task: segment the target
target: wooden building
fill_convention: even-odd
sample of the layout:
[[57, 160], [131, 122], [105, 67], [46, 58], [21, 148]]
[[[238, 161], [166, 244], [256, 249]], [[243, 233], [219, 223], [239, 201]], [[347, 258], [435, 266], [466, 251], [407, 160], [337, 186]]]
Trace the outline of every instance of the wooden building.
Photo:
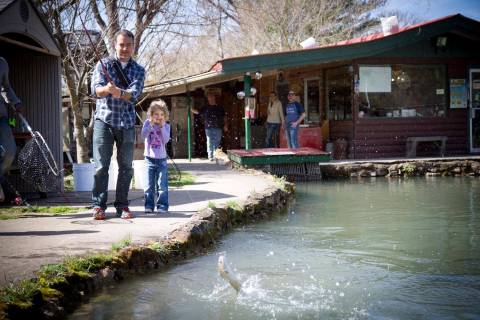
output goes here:
[[[40, 132], [48, 144], [59, 167], [63, 168], [62, 137], [61, 79], [61, 65], [60, 52], [48, 26], [42, 19], [32, 2], [28, 0], [0, 0], [0, 56], [4, 57], [9, 63], [11, 84], [24, 107], [23, 114], [33, 129]], [[34, 191], [31, 186], [25, 184], [18, 174], [10, 174], [10, 180], [19, 191]], [[64, 182], [60, 179], [53, 191], [62, 191]], [[21, 130], [19, 118], [14, 129], [14, 134], [18, 134]], [[20, 148], [22, 143], [19, 139], [18, 143]]]
[[[223, 145], [226, 149], [242, 147], [244, 134], [243, 121], [244, 100], [238, 100], [235, 94], [243, 89], [243, 80], [246, 73], [253, 75], [258, 72], [264, 76], [251, 84], [257, 89], [256, 100], [259, 117], [252, 121], [252, 133], [253, 147], [263, 147], [263, 124], [270, 91], [276, 91], [283, 100], [289, 89], [295, 91], [306, 110], [306, 120], [300, 131], [300, 146], [326, 147], [333, 143], [336, 158], [367, 159], [410, 156], [463, 155], [480, 152], [480, 22], [460, 15], [453, 15], [447, 17], [399, 29], [387, 35], [381, 33], [344, 41], [333, 45], [293, 51], [231, 58], [219, 61], [207, 73], [170, 81], [145, 88], [146, 93], [153, 98], [159, 96], [169, 99], [190, 94], [194, 103], [201, 103], [204, 91], [212, 87], [219, 92], [221, 104], [228, 110], [232, 130], [225, 138]], [[194, 130], [194, 139], [200, 139], [201, 130]], [[179, 137], [182, 144], [186, 145], [186, 137]]]

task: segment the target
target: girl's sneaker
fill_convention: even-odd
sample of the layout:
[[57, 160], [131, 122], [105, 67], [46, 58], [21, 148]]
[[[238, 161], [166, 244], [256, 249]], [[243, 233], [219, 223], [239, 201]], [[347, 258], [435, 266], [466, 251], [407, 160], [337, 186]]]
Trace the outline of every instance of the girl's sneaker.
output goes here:
[[145, 211], [143, 212], [148, 213], [153, 213], [153, 209], [151, 208], [145, 208]]

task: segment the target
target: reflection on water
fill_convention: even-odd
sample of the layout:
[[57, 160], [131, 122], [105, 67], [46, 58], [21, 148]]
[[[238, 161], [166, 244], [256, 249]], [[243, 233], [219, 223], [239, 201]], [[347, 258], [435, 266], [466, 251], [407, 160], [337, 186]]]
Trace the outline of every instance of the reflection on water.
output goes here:
[[[271, 221], [239, 228], [225, 237], [215, 250], [207, 255], [190, 260], [165, 272], [123, 282], [105, 290], [73, 315], [72, 319], [365, 319], [480, 319], [480, 179], [474, 178], [422, 179], [377, 179], [357, 181], [325, 181], [318, 183], [298, 184], [296, 202], [287, 213]], [[244, 285], [238, 295], [217, 273], [218, 252], [226, 252], [230, 266]]]

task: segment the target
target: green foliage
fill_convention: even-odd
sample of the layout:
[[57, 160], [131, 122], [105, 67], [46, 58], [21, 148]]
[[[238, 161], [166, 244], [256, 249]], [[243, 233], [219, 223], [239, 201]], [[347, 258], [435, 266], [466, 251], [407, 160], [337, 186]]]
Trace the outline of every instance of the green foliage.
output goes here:
[[167, 248], [159, 242], [155, 242], [151, 244], [148, 247], [153, 250], [160, 254], [164, 254], [168, 252]]
[[47, 287], [42, 287], [40, 290], [41, 294], [42, 292], [43, 297], [60, 297], [64, 295], [59, 291], [55, 289]]
[[216, 207], [216, 206], [215, 202], [211, 201], [209, 201], [207, 207], [211, 209], [215, 209]]
[[1, 301], [6, 304], [14, 304], [22, 308], [27, 308], [32, 305], [32, 301], [34, 294], [40, 290], [40, 286], [36, 280], [30, 279], [28, 280], [22, 280], [19, 282], [9, 284], [2, 289], [0, 297]]
[[112, 261], [113, 257], [111, 254], [97, 254], [87, 257], [66, 257], [64, 260], [64, 264], [69, 271], [73, 273], [74, 272], [80, 275], [85, 275], [85, 274], [94, 272], [104, 267], [108, 262]]
[[273, 176], [273, 180], [282, 191], [286, 191], [286, 187], [287, 181], [285, 176]]
[[128, 237], [124, 239], [119, 241], [119, 242], [112, 244], [112, 250], [114, 251], [118, 251], [132, 244], [131, 236], [128, 236]]
[[235, 210], [241, 210], [241, 206], [234, 200], [230, 200], [226, 202], [227, 207], [232, 209]]
[[401, 169], [402, 173], [403, 171], [404, 176], [413, 176], [415, 172], [416, 168], [415, 164], [407, 163], [406, 164], [402, 164]]
[[42, 266], [38, 273], [39, 278], [44, 278], [49, 279], [59, 277], [63, 277], [67, 275], [68, 274], [68, 270], [66, 266], [62, 264], [50, 264]]

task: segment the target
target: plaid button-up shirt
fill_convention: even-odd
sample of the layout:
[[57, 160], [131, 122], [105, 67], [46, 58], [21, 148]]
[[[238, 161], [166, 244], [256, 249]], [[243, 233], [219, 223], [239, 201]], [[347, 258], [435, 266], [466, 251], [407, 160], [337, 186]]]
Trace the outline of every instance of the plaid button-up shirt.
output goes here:
[[[104, 58], [102, 60], [110, 77], [116, 86], [122, 89], [130, 91], [132, 96], [130, 101], [126, 101], [120, 98], [113, 98], [110, 94], [106, 97], [97, 99], [96, 106], [95, 119], [99, 119], [115, 128], [130, 128], [134, 126], [135, 122], [135, 110], [134, 106], [144, 88], [145, 69], [132, 59], [130, 59], [126, 66], [122, 69], [124, 74], [131, 83], [128, 87], [122, 86], [121, 75], [117, 73], [114, 67], [112, 58]], [[96, 97], [96, 88], [107, 85], [108, 81], [103, 72], [101, 63], [98, 62], [94, 71], [91, 86], [92, 92]], [[119, 66], [122, 67], [119, 61]]]

